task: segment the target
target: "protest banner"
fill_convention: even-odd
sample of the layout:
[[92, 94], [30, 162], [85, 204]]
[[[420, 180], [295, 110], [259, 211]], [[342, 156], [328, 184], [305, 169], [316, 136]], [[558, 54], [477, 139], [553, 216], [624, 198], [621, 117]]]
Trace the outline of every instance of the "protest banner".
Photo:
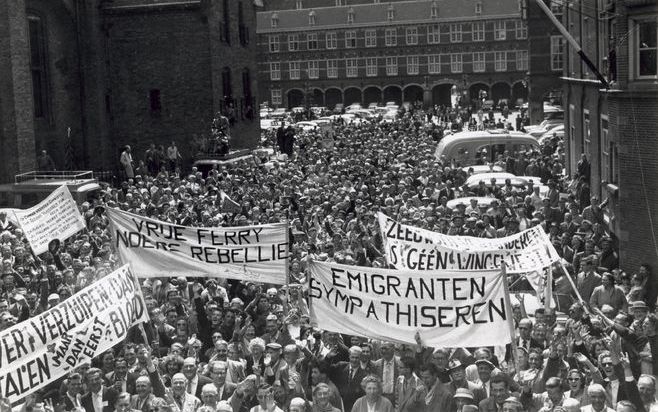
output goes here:
[[507, 273], [528, 273], [539, 272], [553, 263], [559, 261], [560, 257], [547, 239], [542, 228], [537, 226], [508, 237], [491, 239], [462, 236], [450, 236], [411, 226], [401, 224], [380, 213], [378, 216], [387, 262], [399, 270], [425, 271], [438, 270], [500, 270], [502, 262], [507, 263]]
[[56, 306], [26, 321], [0, 332], [0, 393], [13, 403], [56, 380], [83, 363], [87, 363], [126, 338], [129, 329], [136, 324], [149, 320], [144, 300], [137, 279], [126, 265], [80, 291]]
[[62, 185], [51, 193], [48, 197], [34, 207], [27, 209], [14, 209], [14, 213], [19, 224], [36, 255], [46, 252], [50, 241], [56, 239], [63, 241], [86, 227], [84, 219], [80, 213], [75, 202], [66, 185]]
[[251, 226], [227, 227], [187, 227], [144, 217], [115, 209], [108, 209], [106, 213], [109, 219], [115, 246], [123, 262], [131, 262], [133, 270], [140, 277], [167, 277], [186, 276], [230, 278], [247, 281], [280, 284], [286, 284], [286, 271], [288, 255], [287, 228], [285, 223]]
[[309, 267], [311, 272], [309, 289], [311, 320], [321, 329], [399, 343], [415, 344], [414, 333], [419, 332], [424, 345], [432, 347], [455, 347], [488, 346], [494, 342], [504, 344], [511, 341], [507, 322], [512, 315], [505, 304], [505, 289], [502, 271], [447, 271], [415, 272], [352, 266], [312, 261]]

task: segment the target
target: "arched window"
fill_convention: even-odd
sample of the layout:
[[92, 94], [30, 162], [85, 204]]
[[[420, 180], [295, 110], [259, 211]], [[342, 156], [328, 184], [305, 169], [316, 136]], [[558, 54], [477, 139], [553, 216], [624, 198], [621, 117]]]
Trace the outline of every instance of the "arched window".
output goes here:
[[278, 28], [279, 24], [279, 18], [277, 13], [273, 13], [271, 17], [271, 28]]

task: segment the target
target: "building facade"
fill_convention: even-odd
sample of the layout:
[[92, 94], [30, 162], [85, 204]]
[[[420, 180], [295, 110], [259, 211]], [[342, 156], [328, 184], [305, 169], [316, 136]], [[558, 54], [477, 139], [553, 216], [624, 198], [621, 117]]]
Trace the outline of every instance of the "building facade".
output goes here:
[[[544, 119], [543, 103], [548, 101], [561, 104], [562, 90], [561, 78], [564, 66], [564, 47], [565, 41], [556, 26], [548, 19], [546, 15], [537, 4], [535, 0], [523, 0], [523, 15], [527, 18], [528, 28], [529, 69], [528, 74], [528, 115], [530, 119], [530, 124], [538, 124]], [[561, 19], [564, 13], [564, 0], [541, 0], [548, 5], [555, 16]]]
[[128, 144], [133, 147], [135, 160], [141, 158], [150, 143], [166, 147], [174, 140], [186, 160], [195, 155], [198, 142], [208, 135], [213, 117], [219, 111], [232, 118], [233, 147], [252, 147], [257, 144], [260, 132], [254, 109], [257, 101], [255, 23], [258, 0], [121, 0], [103, 1], [81, 0], [14, 0], [0, 3], [0, 78], [6, 92], [0, 95], [1, 138], [9, 150], [2, 150], [1, 181], [12, 181], [14, 174], [35, 169], [35, 153], [47, 150], [59, 168], [109, 170], [116, 169], [121, 148]]
[[650, 263], [655, 269], [658, 264], [658, 248], [656, 240], [658, 231], [658, 132], [658, 73], [657, 69], [658, 7], [653, 0], [580, 0], [571, 2], [564, 10], [563, 21], [585, 52], [597, 66], [609, 83], [609, 88], [604, 88], [571, 47], [564, 48], [563, 94], [565, 111], [565, 132], [568, 156], [567, 170], [574, 174], [583, 153], [591, 164], [591, 192], [602, 199], [609, 199], [609, 204], [605, 209], [605, 224], [620, 242], [620, 264], [627, 270], [637, 270], [639, 264]]
[[337, 104], [401, 102], [422, 101], [425, 105], [440, 104], [449, 105], [456, 94], [471, 101], [480, 97], [483, 89], [492, 100], [508, 99], [511, 103], [527, 97], [528, 45], [528, 27], [522, 16], [522, 3], [516, 0], [376, 1], [319, 0], [275, 1], [268, 2], [267, 10], [257, 13], [258, 44], [263, 57], [259, 62], [259, 93], [262, 101], [274, 106], [289, 107], [311, 105], [333, 107]]

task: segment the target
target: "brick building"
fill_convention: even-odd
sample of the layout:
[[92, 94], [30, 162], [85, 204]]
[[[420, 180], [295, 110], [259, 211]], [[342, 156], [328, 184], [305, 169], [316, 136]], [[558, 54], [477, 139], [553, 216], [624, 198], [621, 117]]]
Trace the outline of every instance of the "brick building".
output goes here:
[[572, 2], [564, 9], [563, 22], [610, 83], [609, 89], [604, 89], [570, 46], [564, 50], [563, 93], [565, 111], [565, 133], [569, 160], [567, 166], [569, 173], [575, 173], [581, 154], [585, 154], [591, 163], [591, 192], [611, 202], [605, 210], [607, 228], [618, 237], [621, 247], [620, 263], [626, 270], [637, 270], [638, 265], [646, 262], [658, 267], [658, 250], [656, 239], [658, 228], [658, 146], [657, 142], [658, 106], [657, 38], [658, 8], [654, 0], [582, 0]]
[[[562, 84], [561, 79], [564, 63], [564, 40], [558, 30], [539, 7], [534, 0], [523, 0], [523, 15], [527, 18], [528, 28], [529, 67], [528, 74], [528, 96], [530, 124], [539, 124], [543, 119], [543, 101], [561, 100], [562, 90]], [[543, 0], [557, 17], [563, 16], [564, 0]]]
[[527, 26], [522, 16], [522, 3], [516, 0], [427, 0], [405, 1], [300, 0], [294, 1], [275, 0], [268, 2], [265, 10], [257, 14], [258, 45], [264, 58], [259, 62], [259, 96], [273, 105], [287, 107], [313, 105], [333, 107], [337, 103], [349, 104], [354, 103], [421, 101], [427, 104], [450, 104], [452, 95], [457, 94], [466, 99], [477, 98], [480, 90], [486, 90], [491, 98], [514, 100], [527, 97], [526, 78], [528, 67]]
[[221, 110], [234, 118], [232, 133], [234, 147], [252, 147], [257, 144], [260, 132], [254, 109], [257, 99], [255, 25], [258, 0], [121, 0], [103, 1], [81, 0], [14, 0], [0, 3], [0, 79], [4, 91], [0, 96], [0, 137], [5, 144], [0, 163], [0, 181], [12, 180], [14, 174], [34, 168], [36, 152], [45, 149], [52, 155], [58, 168], [114, 169], [117, 165], [120, 148], [127, 144], [132, 145], [138, 160], [151, 142], [166, 147], [175, 140], [185, 158], [190, 159], [196, 152], [195, 141], [208, 134], [214, 113]]

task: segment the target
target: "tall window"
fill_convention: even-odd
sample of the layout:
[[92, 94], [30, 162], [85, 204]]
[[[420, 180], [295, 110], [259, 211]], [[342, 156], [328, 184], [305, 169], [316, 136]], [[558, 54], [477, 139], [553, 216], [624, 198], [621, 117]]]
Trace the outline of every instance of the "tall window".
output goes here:
[[289, 34], [288, 37], [288, 50], [291, 51], [298, 51], [299, 49], [299, 35], [297, 34]]
[[348, 48], [356, 48], [357, 43], [356, 38], [356, 31], [351, 30], [345, 32], [345, 47]]
[[430, 16], [432, 18], [438, 18], [438, 5], [436, 1], [433, 1], [431, 5]]
[[486, 61], [485, 52], [474, 52], [473, 55], [473, 71], [476, 72], [484, 72], [486, 68]]
[[472, 35], [473, 41], [484, 41], [485, 39], [485, 23], [483, 22], [473, 22], [472, 25]]
[[388, 56], [390, 57], [386, 57], [386, 74], [389, 76], [396, 76], [398, 73], [398, 61], [396, 56]]
[[[278, 28], [279, 22], [278, 14], [277, 13], [273, 13], [271, 17], [271, 28]], [[280, 93], [280, 90], [279, 91]]]
[[482, 4], [479, 0], [475, 5], [475, 15], [479, 16], [480, 15], [482, 14]]
[[506, 54], [508, 54], [504, 51], [496, 51], [495, 54], [494, 58], [495, 62], [495, 71], [506, 71], [507, 69], [507, 63]]
[[410, 75], [415, 75], [419, 74], [419, 56], [407, 56], [407, 74]]
[[601, 176], [602, 180], [606, 180], [609, 182], [613, 182], [613, 177], [611, 171], [611, 144], [609, 136], [609, 123], [608, 118], [602, 115], [600, 120], [601, 124]]
[[365, 31], [365, 47], [376, 47], [377, 43], [376, 30], [374, 29], [368, 29], [366, 30]]
[[28, 21], [30, 56], [30, 65], [32, 80], [34, 115], [35, 118], [48, 118], [49, 113], [48, 106], [48, 87], [47, 64], [45, 31], [43, 22], [40, 17], [33, 15], [28, 15]]
[[562, 0], [550, 0], [550, 8], [552, 12], [559, 21], [560, 19], [561, 21], [564, 10], [564, 6], [565, 2]]
[[440, 26], [437, 24], [433, 24], [435, 25], [431, 25], [427, 26], [427, 43], [430, 44], [436, 44], [440, 43]]
[[563, 48], [563, 39], [561, 35], [550, 36], [550, 46], [551, 66], [551, 70], [556, 71], [562, 71], [564, 63]]
[[418, 43], [418, 31], [417, 27], [410, 27], [406, 28], [406, 44], [409, 45], [417, 45]]
[[397, 30], [394, 28], [390, 28], [385, 30], [385, 45], [388, 46], [396, 46], [397, 44]]
[[329, 59], [331, 60], [327, 60], [327, 78], [333, 79], [338, 78], [338, 61], [335, 59]]
[[232, 92], [231, 69], [228, 67], [224, 67], [222, 71], [221, 77], [222, 83], [222, 89], [223, 95], [225, 99], [231, 99], [233, 95]]
[[346, 61], [346, 77], [352, 78], [357, 77], [358, 77], [358, 59], [356, 58], [347, 58]]
[[515, 35], [516, 39], [522, 40], [527, 38], [528, 33], [527, 24], [525, 21], [515, 21]]
[[269, 44], [269, 51], [272, 53], [279, 52], [280, 48], [279, 40], [279, 36], [277, 35], [270, 35], [268, 40]]
[[518, 50], [520, 51], [516, 51], [516, 69], [519, 71], [527, 71], [528, 69], [528, 51], [526, 50]]
[[636, 28], [634, 32], [635, 35], [633, 40], [634, 46], [632, 57], [635, 69], [635, 76], [639, 78], [656, 78], [658, 74], [658, 52], [657, 46], [658, 32], [657, 20], [655, 17], [650, 20], [634, 21]]
[[354, 23], [354, 16], [355, 14], [353, 8], [350, 8], [347, 13], [347, 23], [351, 24]]
[[453, 43], [457, 43], [462, 42], [462, 25], [458, 23], [454, 24], [450, 24], [450, 42]]
[[388, 7], [387, 12], [387, 17], [389, 21], [393, 21], [395, 18], [395, 10], [393, 6], [392, 5]]
[[367, 57], [366, 60], [366, 76], [371, 77], [377, 76], [378, 74], [377, 61], [377, 57]]
[[[229, 0], [223, 0], [223, 15], [222, 28], [223, 34], [222, 39], [225, 43], [229, 44], [231, 43], [230, 34], [230, 24], [231, 20], [230, 17]], [[272, 24], [275, 24], [274, 20], [276, 16], [276, 23], [278, 26], [278, 15], [274, 14], [272, 17]]]
[[245, 24], [244, 17], [244, 8], [242, 0], [240, 0], [238, 4], [238, 30], [240, 45], [244, 46], [248, 45], [249, 41], [249, 27]]
[[296, 9], [303, 9], [303, 1], [301, 0], [296, 0]]
[[317, 33], [308, 33], [307, 36], [307, 49], [310, 50], [314, 50], [318, 49], [318, 37]]
[[159, 89], [152, 89], [150, 90], [149, 91], [149, 96], [150, 110], [152, 114], [160, 114], [162, 109], [161, 94]]
[[337, 33], [335, 32], [327, 32], [326, 35], [326, 48], [329, 49], [336, 49], [337, 47]]
[[271, 89], [271, 101], [273, 105], [281, 105], [282, 103], [282, 93], [281, 89]]
[[588, 159], [591, 159], [591, 134], [590, 115], [589, 110], [584, 109], [583, 112], [583, 126], [584, 148], [583, 152], [587, 155]]
[[314, 10], [310, 11], [308, 16], [309, 18], [309, 25], [311, 26], [315, 26], [316, 24], [316, 14]]
[[308, 78], [311, 79], [318, 79], [319, 77], [319, 61], [315, 60], [311, 61], [308, 61]]
[[290, 80], [299, 80], [301, 77], [301, 63], [298, 61], [293, 61], [289, 62], [289, 76]]
[[462, 54], [456, 53], [457, 54], [452, 54], [450, 55], [451, 61], [451, 72], [454, 73], [461, 73], [463, 70], [463, 65]]
[[270, 62], [270, 79], [274, 81], [276, 80], [280, 80], [281, 78], [280, 63], [278, 62]]
[[441, 72], [440, 55], [428, 55], [428, 73], [431, 74], [438, 74]]
[[495, 21], [494, 24], [494, 40], [505, 40], [506, 38], [506, 21], [502, 20], [504, 21]]
[[250, 100], [251, 100], [252, 95], [250, 70], [248, 68], [244, 68], [242, 71], [242, 78], [243, 96], [245, 100], [245, 103]]

